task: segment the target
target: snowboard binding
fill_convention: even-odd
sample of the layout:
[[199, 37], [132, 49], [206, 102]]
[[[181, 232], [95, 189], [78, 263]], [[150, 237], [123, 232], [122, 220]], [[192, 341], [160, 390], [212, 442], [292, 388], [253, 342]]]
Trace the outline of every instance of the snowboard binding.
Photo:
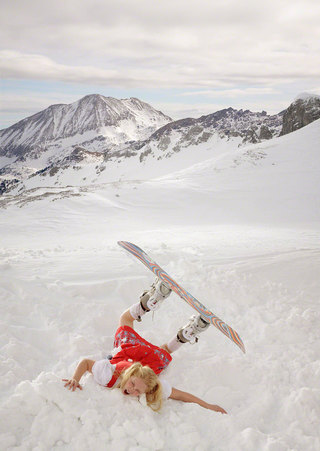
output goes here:
[[181, 328], [179, 330], [177, 334], [177, 338], [179, 342], [184, 343], [188, 342], [191, 344], [197, 343], [199, 338], [199, 334], [204, 331], [208, 328], [210, 324], [201, 317], [201, 315], [193, 315], [189, 320], [187, 324]]
[[143, 292], [140, 298], [140, 304], [142, 308], [145, 312], [152, 311], [158, 309], [163, 301], [170, 295], [172, 291], [164, 282], [157, 278], [151, 286], [149, 290]]

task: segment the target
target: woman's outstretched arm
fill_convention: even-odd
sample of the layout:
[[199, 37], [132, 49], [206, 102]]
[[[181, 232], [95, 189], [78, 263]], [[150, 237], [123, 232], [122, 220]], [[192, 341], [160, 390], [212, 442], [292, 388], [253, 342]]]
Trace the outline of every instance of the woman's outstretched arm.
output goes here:
[[77, 387], [78, 388], [82, 391], [82, 387], [79, 382], [80, 382], [81, 378], [86, 371], [92, 372], [92, 367], [95, 362], [94, 360], [87, 359], [83, 359], [78, 365], [76, 369], [74, 374], [71, 379], [62, 379], [62, 380], [67, 383], [63, 386], [67, 387], [70, 390], [75, 391]]
[[172, 388], [172, 392], [169, 398], [185, 402], [188, 402], [195, 403], [207, 409], [208, 409], [225, 414], [227, 413], [223, 408], [217, 405], [210, 404], [199, 398], [187, 392], [182, 391], [175, 388]]

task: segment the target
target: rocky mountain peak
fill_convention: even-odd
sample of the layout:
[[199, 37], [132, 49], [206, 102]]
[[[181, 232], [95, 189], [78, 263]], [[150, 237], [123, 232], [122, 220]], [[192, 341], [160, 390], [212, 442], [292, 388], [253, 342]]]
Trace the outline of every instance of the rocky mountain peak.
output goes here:
[[293, 103], [300, 100], [309, 102], [310, 101], [314, 101], [316, 99], [320, 99], [320, 96], [318, 95], [306, 92], [302, 92], [294, 99]]
[[21, 121], [6, 129], [0, 131], [0, 142], [1, 154], [8, 157], [19, 156], [25, 156], [31, 152], [39, 152], [47, 150], [48, 146], [58, 140], [74, 139], [72, 144], [82, 144], [86, 134], [86, 140], [101, 136], [105, 138], [106, 143], [117, 144], [128, 140], [144, 138], [147, 133], [148, 137], [153, 131], [171, 121], [171, 118], [156, 110], [148, 104], [136, 98], [124, 99], [120, 100], [115, 98], [103, 96], [99, 94], [89, 94], [71, 104], [60, 104], [52, 105], [40, 112]]
[[283, 117], [283, 124], [281, 132], [281, 136], [287, 134], [299, 129], [320, 118], [320, 96], [312, 94], [307, 93], [303, 93], [298, 95], [288, 108], [285, 111]]
[[[205, 116], [200, 117], [198, 121], [203, 127], [211, 127], [224, 133], [228, 136], [232, 135], [235, 136], [240, 134], [244, 136], [246, 141], [251, 140], [247, 137], [252, 134], [252, 130], [255, 131], [260, 130], [263, 125], [264, 136], [266, 128], [270, 129], [270, 134], [267, 136], [275, 136], [283, 119], [278, 115], [270, 116], [269, 117], [265, 111], [259, 112], [252, 112], [248, 109], [244, 110], [243, 109], [237, 110], [231, 107]], [[252, 139], [254, 143], [259, 137], [258, 135]]]
[[229, 107], [210, 114], [202, 116], [198, 119], [192, 118], [181, 119], [167, 124], [152, 134], [148, 139], [143, 142], [138, 142], [134, 144], [135, 150], [139, 151], [142, 159], [151, 154], [156, 148], [163, 157], [169, 157], [191, 146], [200, 146], [211, 141], [215, 135], [218, 139], [231, 140], [235, 140], [235, 145], [240, 145], [248, 143], [255, 143], [278, 136], [280, 132], [282, 124], [282, 114], [272, 115], [267, 115], [266, 111], [258, 112], [252, 112], [248, 109], [244, 110], [239, 110]]

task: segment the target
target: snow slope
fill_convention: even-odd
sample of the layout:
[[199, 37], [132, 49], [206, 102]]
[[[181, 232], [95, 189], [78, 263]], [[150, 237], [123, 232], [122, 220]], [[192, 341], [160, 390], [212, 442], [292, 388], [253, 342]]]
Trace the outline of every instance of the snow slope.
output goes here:
[[[78, 213], [67, 220], [72, 231], [80, 226], [81, 218], [85, 215], [90, 224], [87, 229], [88, 234], [93, 229], [100, 235], [104, 235], [104, 220], [115, 214], [119, 220], [144, 228], [145, 215], [148, 214], [148, 222], [156, 226], [163, 223], [163, 217], [165, 213], [165, 223], [184, 224], [217, 224], [240, 223], [281, 224], [285, 225], [298, 224], [302, 225], [319, 224], [320, 212], [319, 194], [320, 190], [320, 162], [319, 158], [320, 130], [320, 119], [295, 132], [266, 142], [238, 148], [235, 141], [227, 142], [223, 141], [211, 142], [216, 147], [204, 146], [198, 149], [199, 153], [195, 157], [195, 148], [186, 149], [184, 154], [178, 154], [169, 160], [160, 160], [156, 158], [136, 170], [133, 161], [129, 160], [126, 168], [122, 162], [121, 182], [115, 181], [106, 184], [86, 186], [77, 185], [78, 173], [74, 178], [71, 169], [62, 180], [64, 188], [42, 185], [29, 179], [28, 191], [20, 195], [10, 194], [2, 196], [2, 205], [14, 204], [20, 206], [45, 196], [54, 199], [68, 195], [84, 196], [71, 207]], [[61, 204], [49, 204], [46, 210], [56, 222], [60, 216]], [[91, 206], [101, 202], [103, 206], [99, 213], [101, 220], [97, 223]], [[11, 209], [7, 219], [14, 226], [20, 220], [15, 217], [15, 209]], [[31, 207], [27, 211], [33, 211], [33, 216], [43, 215], [40, 206]], [[23, 226], [27, 227], [25, 213]], [[88, 169], [83, 175], [88, 176]]]
[[[292, 134], [244, 149], [225, 149], [213, 158], [178, 171], [150, 180], [130, 180], [89, 187], [35, 188], [22, 196], [6, 196], [0, 216], [1, 240], [0, 250], [1, 366], [0, 449], [17, 450], [179, 450], [264, 451], [315, 450], [320, 448], [318, 420], [320, 414], [319, 279], [320, 248], [319, 241], [319, 151], [320, 123], [316, 122]], [[136, 261], [131, 260], [115, 243], [119, 238], [137, 243], [188, 290], [239, 333], [247, 349], [246, 356], [214, 327], [205, 332], [196, 346], [186, 345], [176, 353], [166, 376], [173, 385], [224, 407], [230, 414], [223, 416], [194, 405], [169, 400], [160, 415], [134, 400], [124, 399], [119, 392], [102, 389], [87, 374], [82, 392], [68, 393], [59, 379], [71, 375], [81, 357], [102, 358], [112, 347], [112, 338], [120, 313], [137, 300], [141, 292], [152, 280], [152, 274]], [[154, 316], [146, 316], [137, 326], [138, 332], [158, 345], [171, 337], [194, 311], [173, 294]]]

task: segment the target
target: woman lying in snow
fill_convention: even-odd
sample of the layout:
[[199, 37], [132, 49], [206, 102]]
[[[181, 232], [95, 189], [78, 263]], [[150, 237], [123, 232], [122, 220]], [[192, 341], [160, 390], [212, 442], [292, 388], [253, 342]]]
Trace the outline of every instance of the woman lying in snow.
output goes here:
[[171, 353], [175, 351], [186, 342], [193, 343], [197, 341], [199, 333], [207, 329], [210, 325], [202, 319], [200, 315], [191, 317], [188, 323], [167, 343], [159, 347], [152, 344], [141, 337], [134, 329], [133, 324], [134, 320], [141, 321], [141, 316], [158, 308], [164, 299], [170, 295], [171, 291], [161, 280], [157, 279], [149, 290], [143, 293], [138, 303], [133, 305], [121, 315], [118, 328], [115, 334], [114, 345], [114, 355], [102, 360], [95, 361], [87, 359], [81, 361], [71, 379], [63, 379], [67, 388], [73, 391], [77, 388], [82, 389], [80, 382], [81, 378], [86, 371], [91, 372], [96, 382], [103, 386], [110, 388], [116, 387], [120, 389], [124, 395], [138, 397], [145, 393], [147, 404], [155, 411], [159, 411], [162, 405], [163, 400], [168, 398], [186, 402], [192, 402], [198, 404], [202, 407], [221, 413], [227, 413], [224, 409], [216, 405], [210, 404], [191, 394], [174, 388], [164, 379], [158, 376], [168, 365], [172, 361]]

